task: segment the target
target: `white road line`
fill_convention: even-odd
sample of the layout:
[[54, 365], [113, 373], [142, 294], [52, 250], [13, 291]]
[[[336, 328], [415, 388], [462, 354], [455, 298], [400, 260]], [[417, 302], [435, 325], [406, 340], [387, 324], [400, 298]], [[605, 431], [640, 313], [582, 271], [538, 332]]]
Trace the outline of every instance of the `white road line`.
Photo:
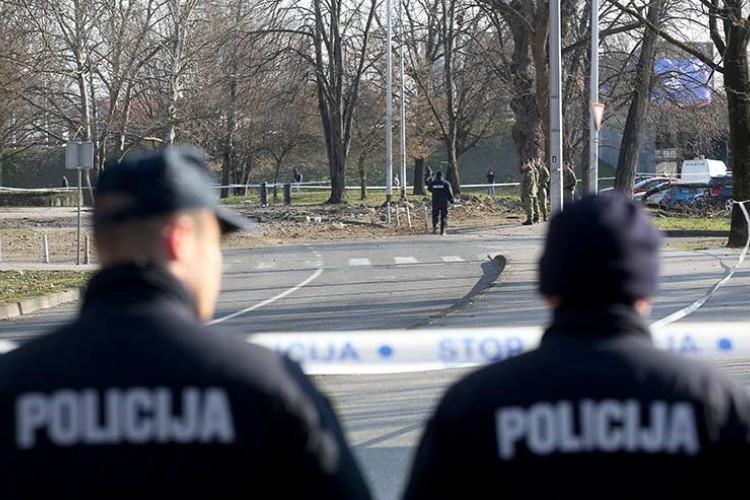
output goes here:
[[211, 325], [221, 323], [253, 311], [270, 304], [302, 288], [317, 278], [323, 273], [322, 267], [316, 270], [312, 275], [297, 285], [271, 298], [249, 307], [223, 317], [215, 319], [207, 324]]
[[412, 264], [419, 263], [417, 259], [413, 257], [394, 257], [395, 264]]
[[257, 263], [254, 268], [257, 269], [272, 269], [276, 268], [276, 263], [275, 261], [271, 262], [262, 261], [258, 263]]
[[351, 266], [370, 266], [372, 265], [371, 261], [367, 258], [353, 258], [348, 260], [348, 265]]
[[464, 259], [458, 256], [442, 256], [441, 259], [445, 262], [464, 262]]

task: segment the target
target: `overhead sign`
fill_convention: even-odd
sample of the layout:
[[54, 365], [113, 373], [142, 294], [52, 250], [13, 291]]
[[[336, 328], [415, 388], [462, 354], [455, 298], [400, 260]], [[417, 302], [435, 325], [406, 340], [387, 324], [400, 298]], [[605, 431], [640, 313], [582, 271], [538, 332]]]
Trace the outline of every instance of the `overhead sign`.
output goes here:
[[88, 170], [93, 168], [94, 164], [94, 143], [89, 141], [85, 142], [70, 142], [66, 143], [66, 169], [83, 169]]
[[604, 110], [606, 105], [597, 102], [592, 104], [592, 112], [595, 124], [597, 131], [600, 130], [603, 119]]

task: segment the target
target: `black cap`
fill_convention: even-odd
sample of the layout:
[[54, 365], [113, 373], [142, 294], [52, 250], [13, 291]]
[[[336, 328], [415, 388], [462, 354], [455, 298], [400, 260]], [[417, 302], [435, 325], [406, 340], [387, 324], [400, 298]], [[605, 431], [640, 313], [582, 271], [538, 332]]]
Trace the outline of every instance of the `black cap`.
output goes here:
[[656, 290], [658, 281], [660, 236], [641, 207], [617, 190], [600, 195], [590, 195], [569, 205], [551, 221], [543, 254], [540, 261], [540, 290], [543, 295], [559, 297], [563, 304], [573, 306], [598, 306], [618, 303], [633, 304], [636, 300], [652, 296]]
[[221, 207], [213, 187], [203, 151], [196, 147], [184, 146], [172, 146], [160, 151], [142, 151], [130, 153], [121, 161], [103, 171], [97, 182], [93, 220], [95, 226], [103, 226], [128, 220], [146, 218], [172, 213], [180, 210], [206, 208], [215, 212], [223, 234], [247, 228], [249, 221]]

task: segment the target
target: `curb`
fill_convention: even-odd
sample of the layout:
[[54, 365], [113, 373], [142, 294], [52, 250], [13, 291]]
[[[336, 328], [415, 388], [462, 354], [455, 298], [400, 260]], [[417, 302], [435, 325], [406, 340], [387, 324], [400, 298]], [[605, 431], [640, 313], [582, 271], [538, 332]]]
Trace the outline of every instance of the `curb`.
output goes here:
[[15, 318], [41, 310], [57, 306], [62, 304], [76, 301], [81, 298], [83, 289], [79, 288], [74, 288], [41, 296], [28, 298], [15, 302], [0, 304], [0, 321]]
[[682, 230], [679, 229], [675, 230], [665, 230], [661, 233], [666, 237], [729, 237], [729, 231], [713, 230]]

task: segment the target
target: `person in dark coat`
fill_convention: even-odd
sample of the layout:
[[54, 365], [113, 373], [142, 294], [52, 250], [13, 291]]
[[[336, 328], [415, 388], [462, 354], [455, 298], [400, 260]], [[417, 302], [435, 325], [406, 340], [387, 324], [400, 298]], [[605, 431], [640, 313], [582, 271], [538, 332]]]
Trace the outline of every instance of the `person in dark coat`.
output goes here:
[[222, 270], [221, 235], [243, 228], [245, 221], [219, 207], [203, 155], [198, 149], [179, 147], [151, 153], [131, 154], [119, 164], [108, 167], [98, 179], [93, 217], [94, 232], [101, 268], [89, 282], [78, 318], [0, 358], [0, 499], [72, 498], [81, 499], [182, 498], [301, 498], [368, 499], [370, 495], [329, 403], [295, 363], [273, 351], [213, 332], [204, 324], [212, 318], [220, 287]]
[[416, 454], [406, 492], [405, 499], [576, 498], [692, 498], [701, 491], [719, 499], [744, 496], [750, 457], [750, 403], [745, 389], [711, 366], [655, 348], [645, 319], [658, 282], [659, 236], [645, 212], [621, 193], [616, 191], [602, 195], [591, 195], [571, 204], [552, 218], [539, 269], [539, 289], [553, 309], [553, 319], [537, 349], [475, 371], [449, 389], [429, 421]]
[[440, 221], [440, 234], [444, 235], [446, 231], [448, 212], [448, 205], [454, 203], [453, 191], [450, 183], [443, 179], [442, 172], [436, 172], [433, 180], [428, 183], [428, 189], [432, 194], [432, 218], [433, 234], [437, 233], [438, 217]]

